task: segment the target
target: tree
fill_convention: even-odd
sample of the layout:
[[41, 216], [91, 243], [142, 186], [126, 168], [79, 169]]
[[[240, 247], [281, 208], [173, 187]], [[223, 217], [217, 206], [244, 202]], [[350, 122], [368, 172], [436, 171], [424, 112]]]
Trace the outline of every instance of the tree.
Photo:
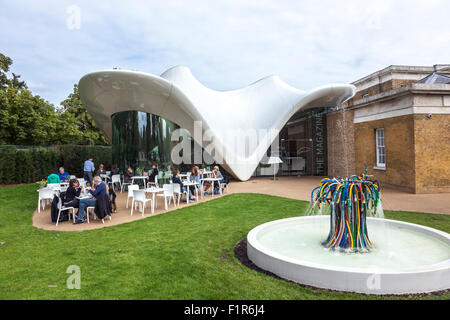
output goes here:
[[12, 59], [0, 53], [0, 144], [40, 145], [50, 144], [55, 135], [55, 128], [58, 121], [54, 107], [46, 101], [38, 96], [35, 96], [28, 90], [25, 82], [20, 80], [20, 76], [13, 73], [11, 78], [8, 77], [8, 73], [13, 62]]
[[[78, 87], [75, 83], [73, 91], [68, 97], [68, 98], [61, 102], [62, 110], [59, 111], [61, 119], [62, 119], [66, 129], [72, 135], [74, 139], [78, 139], [77, 144], [102, 145], [107, 145], [108, 141], [101, 130], [97, 126], [88, 112], [79, 95], [78, 91]], [[78, 135], [76, 132], [78, 129]]]
[[9, 80], [7, 76], [7, 72], [9, 72], [9, 69], [13, 62], [12, 59], [0, 53], [0, 89], [2, 89], [8, 86], [9, 82]]
[[75, 84], [73, 93], [69, 94], [68, 98], [61, 102], [62, 108], [58, 110], [51, 104], [39, 96], [34, 94], [27, 88], [25, 81], [21, 81], [20, 76], [13, 73], [11, 77], [7, 75], [14, 60], [0, 53], [0, 144], [25, 145], [83, 144], [94, 145], [107, 145], [108, 141], [101, 131], [96, 125], [87, 111], [78, 94], [78, 88]]
[[25, 89], [19, 89], [9, 86], [3, 90], [0, 90], [0, 144], [29, 145], [48, 145], [53, 143], [58, 119], [53, 106], [38, 96], [33, 96], [29, 90]]

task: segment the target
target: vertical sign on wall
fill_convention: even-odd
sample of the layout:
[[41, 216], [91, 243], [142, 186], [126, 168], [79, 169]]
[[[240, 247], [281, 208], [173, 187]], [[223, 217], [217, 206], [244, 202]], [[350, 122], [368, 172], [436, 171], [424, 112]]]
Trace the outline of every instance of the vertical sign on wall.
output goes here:
[[321, 176], [327, 175], [327, 147], [326, 116], [326, 112], [323, 111], [319, 112], [315, 111], [317, 112], [313, 112], [313, 117], [314, 139], [313, 137], [314, 145], [314, 161], [315, 165], [314, 171], [314, 175]]

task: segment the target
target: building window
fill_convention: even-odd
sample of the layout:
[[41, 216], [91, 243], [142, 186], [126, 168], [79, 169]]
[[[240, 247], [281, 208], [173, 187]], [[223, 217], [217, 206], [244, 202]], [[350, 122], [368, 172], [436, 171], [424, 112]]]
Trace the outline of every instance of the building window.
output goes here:
[[386, 163], [385, 142], [385, 133], [384, 128], [380, 129], [376, 129], [376, 147], [377, 167], [381, 168], [385, 168], [386, 167]]

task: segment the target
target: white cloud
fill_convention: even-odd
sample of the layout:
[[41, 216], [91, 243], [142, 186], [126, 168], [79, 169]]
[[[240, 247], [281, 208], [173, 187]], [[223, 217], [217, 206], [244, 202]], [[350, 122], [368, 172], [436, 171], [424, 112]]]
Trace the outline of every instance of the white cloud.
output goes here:
[[[29, 82], [42, 84], [31, 89], [56, 104], [64, 99], [81, 76], [90, 71], [118, 66], [160, 74], [172, 65], [183, 64], [189, 66], [197, 77], [206, 85], [219, 90], [232, 89], [246, 85], [269, 74], [277, 74], [289, 84], [307, 90], [330, 82], [350, 82], [392, 64], [429, 65], [437, 63], [449, 63], [450, 39], [450, 25], [447, 14], [450, 10], [450, 2], [441, 0], [388, 0], [366, 1], [356, 0], [336, 1], [332, 0], [316, 1], [169, 1], [44, 1], [34, 2], [18, 0], [3, 3], [0, 15], [0, 28], [5, 31], [0, 39], [0, 47], [3, 53], [14, 59], [13, 71]], [[80, 29], [68, 30], [67, 25], [67, 8], [72, 5], [80, 6], [81, 12]]]

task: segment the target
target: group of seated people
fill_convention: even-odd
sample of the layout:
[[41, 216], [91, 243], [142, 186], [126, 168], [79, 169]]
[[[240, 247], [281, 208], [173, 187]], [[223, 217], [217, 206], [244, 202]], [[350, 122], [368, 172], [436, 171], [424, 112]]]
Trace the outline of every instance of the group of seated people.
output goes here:
[[[54, 183], [69, 182], [69, 185], [62, 198], [64, 206], [78, 208], [77, 218], [74, 224], [80, 224], [84, 223], [85, 212], [87, 207], [95, 207], [98, 199], [109, 201], [112, 208], [112, 212], [116, 212], [116, 206], [115, 201], [116, 195], [113, 189], [109, 187], [108, 183], [110, 180], [103, 181], [100, 175], [107, 174], [103, 164], [100, 164], [93, 181], [92, 186], [87, 186], [86, 191], [91, 197], [79, 198], [84, 188], [77, 179], [69, 179], [69, 173], [65, 172], [64, 168], [60, 167], [58, 171], [54, 170], [47, 178], [47, 183]], [[186, 193], [190, 200], [195, 201], [196, 188], [199, 189], [201, 185], [201, 172], [198, 166], [193, 166], [189, 178], [189, 182], [193, 182], [194, 185], [185, 186], [181, 178], [177, 169], [172, 170], [172, 183], [176, 183], [180, 185], [181, 192]], [[220, 171], [218, 166], [214, 166], [210, 177], [222, 179], [218, 181], [211, 182], [205, 181], [203, 185], [204, 194], [207, 195], [209, 190], [215, 194], [219, 194], [219, 189], [224, 181], [224, 177]], [[152, 169], [147, 178], [147, 182], [156, 182], [159, 172], [156, 164], [152, 164]], [[127, 167], [124, 174], [124, 181], [129, 183], [134, 175], [133, 171], [131, 167]], [[112, 165], [111, 176], [119, 173], [118, 165]]]
[[[84, 222], [84, 216], [86, 208], [91, 206], [95, 207], [98, 199], [100, 198], [102, 202], [103, 212], [102, 216], [104, 216], [107, 210], [106, 206], [109, 206], [111, 212], [117, 212], [116, 211], [116, 202], [115, 204], [116, 195], [113, 188], [109, 188], [107, 179], [106, 183], [102, 181], [101, 174], [107, 174], [103, 164], [100, 164], [92, 183], [87, 182], [86, 191], [92, 196], [79, 199], [80, 195], [84, 188], [77, 179], [70, 179], [69, 173], [65, 172], [64, 168], [60, 167], [58, 171], [54, 170], [51, 173], [47, 178], [47, 184], [67, 182], [70, 183], [66, 191], [61, 193], [61, 199], [65, 207], [71, 207], [78, 208], [77, 220], [76, 220], [75, 224], [80, 224]], [[118, 174], [119, 170], [116, 164], [112, 166], [111, 174]]]
[[[68, 182], [69, 180], [70, 175], [67, 171], [66, 173], [64, 167], [60, 167], [58, 171], [54, 170], [51, 173], [47, 178], [47, 183], [55, 183]], [[107, 175], [107, 172], [104, 167], [104, 164], [100, 164], [98, 169], [96, 173], [97, 177], [103, 174]], [[120, 174], [119, 169], [117, 165], [112, 165], [111, 174], [111, 175]]]
[[[208, 191], [211, 190], [214, 194], [218, 194], [220, 190], [219, 189], [222, 183], [225, 182], [222, 174], [220, 171], [218, 166], [215, 166], [211, 173], [211, 177], [220, 179], [222, 180], [216, 181], [212, 184], [208, 181], [204, 182], [203, 187], [204, 195], [209, 195]], [[191, 175], [189, 177], [189, 181], [195, 183], [195, 185], [189, 185], [189, 194], [190, 200], [195, 200], [195, 188], [200, 188], [201, 184], [201, 175], [200, 170], [198, 166], [194, 166], [191, 171]], [[175, 169], [172, 173], [172, 183], [176, 183], [180, 184], [181, 192], [188, 192], [182, 181], [179, 175], [179, 171]]]
[[[77, 218], [74, 224], [80, 224], [84, 223], [85, 211], [87, 207], [95, 207], [98, 201], [102, 201], [100, 210], [107, 211], [110, 204], [112, 206], [111, 211], [116, 212], [116, 206], [115, 201], [116, 195], [113, 189], [108, 186], [101, 178], [100, 176], [95, 176], [93, 179], [93, 183], [92, 187], [86, 187], [86, 189], [90, 195], [89, 197], [78, 199], [79, 198], [84, 186], [80, 186], [78, 179], [71, 179], [69, 182], [69, 186], [64, 197], [64, 205], [67, 207], [71, 207], [78, 208]], [[108, 211], [106, 214], [102, 214], [102, 216], [110, 213]]]
[[49, 184], [65, 182], [69, 179], [69, 173], [65, 172], [64, 168], [62, 167], [60, 167], [58, 171], [54, 170], [51, 173], [47, 178], [47, 183]]
[[[204, 183], [204, 194], [209, 195], [208, 191], [212, 192], [215, 194], [219, 193], [220, 184], [224, 182], [224, 178], [217, 165], [212, 169], [211, 178], [218, 178], [222, 180], [218, 181], [214, 181], [214, 184], [207, 182]], [[194, 166], [191, 170], [191, 174], [188, 181], [196, 183], [188, 187], [190, 200], [195, 200], [195, 187], [200, 188], [201, 184], [201, 174], [200, 170], [198, 166]], [[179, 171], [175, 168], [172, 172], [172, 183], [176, 183], [180, 184], [181, 190], [183, 193], [188, 191], [184, 185], [179, 175]], [[152, 183], [156, 181], [159, 172], [155, 163], [152, 166], [152, 170], [147, 177], [146, 182], [150, 182]], [[127, 167], [124, 173], [124, 182], [128, 183], [132, 181], [132, 177], [135, 175], [131, 167]]]

